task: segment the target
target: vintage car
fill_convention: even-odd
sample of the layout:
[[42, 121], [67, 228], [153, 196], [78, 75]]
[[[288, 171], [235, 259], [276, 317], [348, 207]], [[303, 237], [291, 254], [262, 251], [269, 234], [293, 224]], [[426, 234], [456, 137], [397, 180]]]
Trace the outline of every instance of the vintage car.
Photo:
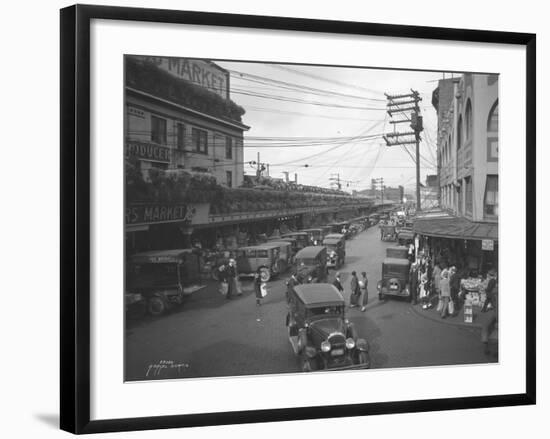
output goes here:
[[291, 232], [281, 235], [282, 238], [292, 238], [296, 239], [298, 251], [310, 245], [311, 245], [308, 234], [305, 232], [300, 232]]
[[126, 306], [145, 305], [147, 312], [152, 315], [157, 316], [182, 303], [186, 295], [191, 294], [183, 288], [198, 279], [200, 273], [199, 264], [199, 255], [192, 249], [176, 249], [174, 250], [162, 250], [137, 253], [129, 257], [126, 267]]
[[304, 232], [308, 234], [310, 245], [321, 245], [323, 238], [326, 233], [324, 233], [323, 229], [319, 228], [311, 228], [307, 229], [301, 229], [300, 232]]
[[339, 234], [330, 234], [323, 240], [322, 245], [327, 248], [327, 267], [339, 269], [343, 264], [344, 266], [346, 253], [345, 248], [345, 239], [343, 235]]
[[383, 241], [397, 241], [397, 236], [396, 227], [393, 225], [381, 225], [380, 228], [380, 239]]
[[345, 302], [343, 296], [333, 285], [325, 283], [298, 285], [294, 286], [289, 293], [289, 309], [286, 320], [289, 338], [293, 351], [301, 359], [301, 370], [307, 372], [319, 370], [366, 369], [371, 367], [371, 361], [369, 351], [369, 345], [366, 339], [358, 337], [355, 327], [345, 316]]
[[378, 296], [380, 300], [384, 300], [388, 296], [406, 297], [409, 301], [412, 300], [412, 296], [409, 285], [409, 277], [410, 263], [407, 259], [399, 258], [385, 258], [382, 264], [382, 279], [377, 283]]
[[297, 278], [300, 283], [315, 283], [324, 282], [327, 277], [327, 249], [323, 246], [309, 246], [299, 251], [296, 255], [295, 261]]
[[380, 220], [380, 215], [377, 213], [372, 213], [374, 214], [370, 214], [368, 218], [370, 227], [371, 226], [376, 225]]
[[[239, 276], [250, 276], [259, 271], [262, 282], [268, 282], [271, 278], [284, 272], [289, 267], [291, 254], [290, 243], [284, 242], [270, 242], [259, 245], [243, 247], [239, 248], [236, 253], [236, 263]], [[285, 248], [284, 252], [282, 255], [281, 246]]]
[[296, 238], [278, 236], [280, 237], [270, 237], [267, 241], [267, 243], [276, 242], [288, 242], [290, 245], [291, 252], [291, 256], [290, 260], [292, 265], [294, 262], [295, 256], [298, 251], [299, 251], [298, 246], [298, 242]]
[[412, 243], [414, 243], [414, 238], [415, 234], [411, 230], [401, 229], [401, 230], [398, 234], [397, 238], [399, 245], [403, 246], [407, 246]]
[[386, 256], [387, 258], [408, 259], [408, 247], [404, 246], [395, 246], [391, 247], [387, 247], [386, 250]]

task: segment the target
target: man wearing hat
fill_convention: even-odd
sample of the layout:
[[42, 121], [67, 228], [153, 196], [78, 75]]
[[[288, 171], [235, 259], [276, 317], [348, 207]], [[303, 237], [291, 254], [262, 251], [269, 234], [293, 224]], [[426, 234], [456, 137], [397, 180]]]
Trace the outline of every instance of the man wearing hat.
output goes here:
[[335, 276], [335, 281], [334, 279], [333, 284], [337, 289], [340, 293], [343, 293], [344, 289], [341, 282], [340, 274], [338, 271]]
[[234, 259], [230, 259], [226, 268], [225, 273], [226, 281], [228, 285], [228, 289], [226, 299], [232, 299], [233, 294], [236, 292], [236, 278], [237, 274], [236, 267], [236, 262]]

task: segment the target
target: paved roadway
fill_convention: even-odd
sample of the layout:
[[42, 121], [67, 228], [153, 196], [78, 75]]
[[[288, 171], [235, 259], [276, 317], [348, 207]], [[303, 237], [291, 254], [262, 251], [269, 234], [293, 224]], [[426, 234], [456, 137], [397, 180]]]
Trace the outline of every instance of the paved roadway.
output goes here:
[[[206, 289], [195, 293], [179, 309], [159, 318], [144, 318], [128, 321], [126, 333], [126, 380], [227, 376], [295, 372], [300, 371], [300, 364], [289, 343], [285, 323], [287, 308], [285, 298], [285, 278], [268, 282], [268, 294], [260, 308], [256, 306], [251, 284], [243, 281], [244, 294], [230, 301], [222, 297], [213, 285]], [[369, 303], [365, 313], [356, 308], [347, 310], [347, 317], [355, 323], [359, 335], [369, 339], [373, 368], [388, 368], [439, 365], [483, 363], [495, 360], [484, 355], [478, 329], [459, 327], [428, 319], [413, 311], [409, 303], [401, 300], [378, 301], [375, 285], [379, 279], [386, 246], [395, 244], [380, 241], [378, 227], [374, 227], [346, 242], [346, 265], [340, 270], [346, 291], [345, 297], [349, 304], [349, 279], [351, 271], [366, 271], [369, 282]]]

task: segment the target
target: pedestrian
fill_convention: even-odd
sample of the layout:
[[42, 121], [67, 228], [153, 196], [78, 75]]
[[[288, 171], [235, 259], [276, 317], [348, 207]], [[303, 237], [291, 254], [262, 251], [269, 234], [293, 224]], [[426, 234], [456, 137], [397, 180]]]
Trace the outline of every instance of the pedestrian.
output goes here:
[[439, 311], [440, 310], [442, 305], [440, 304], [441, 300], [441, 292], [440, 288], [441, 276], [441, 269], [439, 261], [436, 261], [433, 270], [433, 292], [434, 294], [437, 298], [438, 302], [437, 306]]
[[411, 290], [410, 290], [412, 305], [416, 305], [418, 301], [418, 265], [415, 261], [411, 266], [410, 271], [410, 286]]
[[290, 304], [291, 291], [293, 290], [294, 286], [300, 284], [300, 282], [297, 276], [296, 272], [292, 271], [291, 276], [287, 281], [286, 284], [287, 285], [286, 296], [287, 304]]
[[359, 282], [362, 298], [361, 305], [362, 303], [361, 311], [364, 312], [366, 311], [366, 306], [368, 302], [368, 281], [367, 277], [366, 272], [361, 273], [362, 277]]
[[340, 293], [343, 293], [344, 291], [343, 284], [342, 286], [341, 279], [340, 275], [341, 276], [339, 272], [337, 272], [334, 279], [333, 284]]
[[350, 282], [351, 293], [350, 296], [350, 308], [353, 308], [358, 306], [357, 302], [360, 295], [359, 281], [358, 279], [355, 271], [352, 271], [351, 275], [352, 274]]
[[262, 292], [262, 283], [260, 271], [260, 267], [258, 269], [254, 275], [254, 289], [256, 298], [256, 302], [257, 306], [261, 306]]
[[458, 310], [459, 295], [460, 287], [460, 276], [457, 270], [456, 266], [453, 265], [450, 270], [449, 282], [450, 284], [450, 304], [452, 301], [452, 311], [451, 315], [455, 315]]
[[226, 281], [228, 285], [228, 289], [226, 299], [231, 299], [236, 292], [236, 279], [237, 273], [235, 259], [230, 259], [228, 264], [225, 270], [225, 275]]
[[490, 270], [487, 275], [488, 282], [486, 289], [486, 298], [482, 308], [481, 312], [485, 313], [490, 309], [495, 307], [496, 297], [498, 291], [497, 284], [497, 278], [495, 270]]
[[415, 256], [415, 247], [413, 243], [410, 243], [408, 247], [408, 258], [411, 263], [414, 262]]
[[441, 297], [442, 305], [440, 314], [442, 319], [446, 319], [448, 312], [448, 308], [451, 295], [450, 288], [449, 274], [450, 274], [448, 269], [444, 269], [441, 274], [440, 286], [441, 292]]
[[431, 308], [431, 304], [429, 300], [428, 283], [428, 278], [427, 273], [425, 268], [421, 264], [419, 272], [419, 279], [420, 283], [419, 288], [419, 294], [420, 300], [422, 304], [422, 309], [427, 309]]

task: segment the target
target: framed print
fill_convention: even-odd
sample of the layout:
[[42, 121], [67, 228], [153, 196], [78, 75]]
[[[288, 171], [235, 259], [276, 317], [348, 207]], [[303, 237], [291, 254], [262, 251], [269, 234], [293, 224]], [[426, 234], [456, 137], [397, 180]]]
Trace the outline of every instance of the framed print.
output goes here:
[[535, 35], [530, 34], [196, 12], [77, 5], [61, 10], [61, 427], [73, 434], [535, 404]]

